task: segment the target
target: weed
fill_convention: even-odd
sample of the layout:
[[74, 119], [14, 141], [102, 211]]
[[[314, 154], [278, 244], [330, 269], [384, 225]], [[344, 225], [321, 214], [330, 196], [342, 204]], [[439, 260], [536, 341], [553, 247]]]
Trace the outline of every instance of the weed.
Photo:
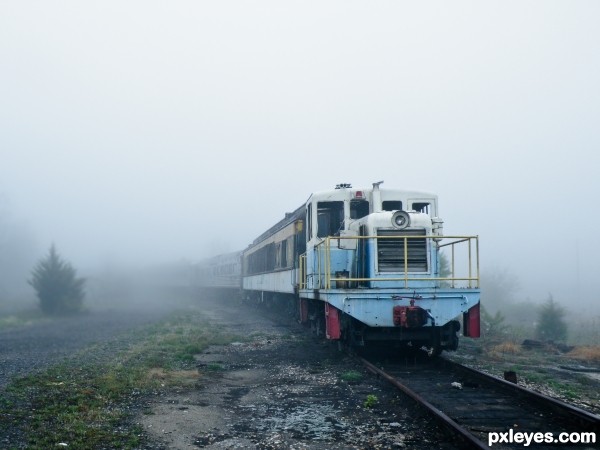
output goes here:
[[353, 383], [361, 381], [363, 377], [363, 375], [359, 372], [351, 370], [342, 374], [341, 377], [342, 381]]
[[378, 402], [378, 397], [372, 394], [368, 394], [366, 399], [364, 403], [364, 407], [367, 408], [373, 408]]
[[213, 372], [217, 372], [225, 370], [224, 369], [224, 368], [221, 364], [215, 363], [211, 363], [206, 366], [206, 370]]

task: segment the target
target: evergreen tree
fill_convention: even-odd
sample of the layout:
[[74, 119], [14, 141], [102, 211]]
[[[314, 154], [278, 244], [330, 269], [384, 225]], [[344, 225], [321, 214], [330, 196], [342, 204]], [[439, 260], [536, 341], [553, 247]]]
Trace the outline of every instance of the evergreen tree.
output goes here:
[[75, 313], [81, 310], [85, 294], [84, 289], [85, 280], [81, 278], [76, 278], [76, 270], [67, 262], [61, 259], [53, 243], [47, 256], [38, 262], [32, 271], [31, 278], [28, 282], [35, 289], [40, 302], [40, 306], [43, 312], [47, 314], [56, 315]]
[[536, 328], [536, 335], [539, 339], [565, 342], [567, 338], [567, 324], [564, 318], [565, 310], [557, 303], [553, 300], [552, 296], [549, 296], [548, 300], [542, 305], [539, 312], [538, 321]]

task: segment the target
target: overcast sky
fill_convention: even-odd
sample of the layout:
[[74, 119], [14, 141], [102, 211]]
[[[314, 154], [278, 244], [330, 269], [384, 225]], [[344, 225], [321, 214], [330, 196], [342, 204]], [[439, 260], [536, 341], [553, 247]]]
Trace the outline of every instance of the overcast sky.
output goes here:
[[600, 151], [600, 3], [596, 1], [409, 2], [307, 1], [4, 1], [0, 2], [0, 193], [5, 212], [29, 230], [43, 254], [52, 241], [74, 265], [87, 267], [112, 261], [149, 262], [196, 259], [209, 253], [241, 249], [281, 217], [304, 202], [312, 191], [328, 189], [343, 181], [363, 187], [384, 179], [384, 186], [437, 192], [447, 233], [481, 235], [482, 271], [506, 269], [520, 279], [523, 295], [542, 300], [551, 292], [560, 301], [576, 302], [575, 295], [599, 301], [594, 287], [600, 249], [597, 236]]

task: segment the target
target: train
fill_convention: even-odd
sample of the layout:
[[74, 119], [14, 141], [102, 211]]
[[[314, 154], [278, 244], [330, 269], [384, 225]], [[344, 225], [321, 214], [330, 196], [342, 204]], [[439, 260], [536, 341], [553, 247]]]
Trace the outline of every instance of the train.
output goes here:
[[479, 236], [443, 235], [443, 221], [438, 214], [438, 196], [427, 192], [383, 188], [379, 181], [367, 187], [355, 188], [349, 183], [338, 184], [332, 189], [312, 193], [305, 202], [259, 236], [243, 250], [215, 256], [198, 262], [193, 268], [194, 288], [219, 293], [288, 310], [301, 323], [307, 325], [324, 338], [356, 347], [389, 345], [400, 348], [426, 350], [431, 356], [457, 349], [461, 328], [463, 336], [477, 338], [480, 334]]

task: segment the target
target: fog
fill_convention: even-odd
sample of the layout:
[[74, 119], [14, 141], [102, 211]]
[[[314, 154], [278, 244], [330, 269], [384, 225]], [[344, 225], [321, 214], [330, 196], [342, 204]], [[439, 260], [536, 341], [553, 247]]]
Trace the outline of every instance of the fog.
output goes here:
[[600, 4], [592, 1], [414, 2], [303, 1], [211, 2], [175, 1], [38, 2], [9, 0], [0, 3], [0, 153], [0, 247], [3, 290], [12, 282], [24, 286], [29, 267], [54, 242], [61, 254], [84, 274], [112, 267], [154, 266], [240, 249], [315, 192], [344, 182], [363, 187], [384, 179], [384, 186], [437, 192], [446, 233], [480, 235], [482, 273], [508, 272], [514, 297], [544, 300], [550, 292], [559, 303], [599, 307], [595, 281], [600, 247], [594, 231], [598, 221], [600, 118]]

